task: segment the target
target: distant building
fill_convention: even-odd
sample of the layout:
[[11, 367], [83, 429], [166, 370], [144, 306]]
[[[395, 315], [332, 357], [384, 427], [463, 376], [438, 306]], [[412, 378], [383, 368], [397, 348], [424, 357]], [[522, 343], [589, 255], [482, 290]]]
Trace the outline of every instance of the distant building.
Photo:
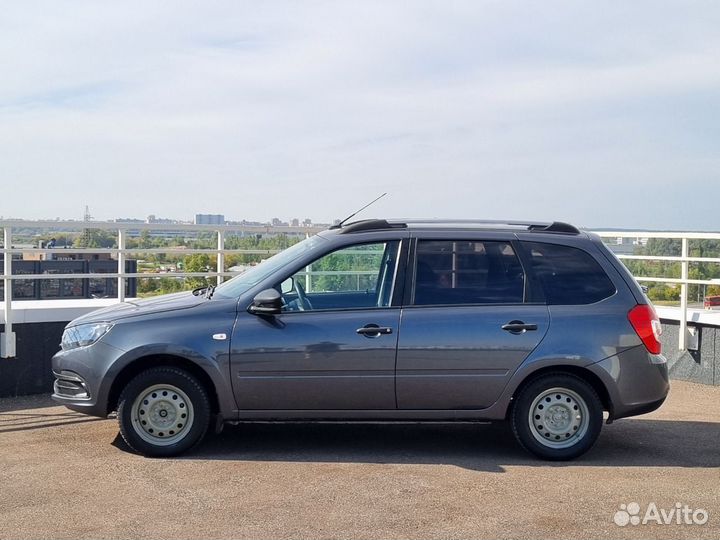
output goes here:
[[[109, 258], [109, 254], [66, 254], [62, 254], [50, 260], [38, 258], [14, 260], [12, 271], [13, 275], [32, 274], [77, 274], [78, 277], [54, 279], [19, 279], [12, 282], [13, 300], [38, 300], [80, 298], [94, 298], [117, 297], [117, 278], [83, 278], [81, 274], [96, 273], [115, 273], [118, 269], [118, 262]], [[125, 279], [126, 295], [134, 298], [137, 293], [137, 278], [132, 277]], [[125, 260], [125, 271], [129, 273], [137, 273], [137, 260]], [[4, 300], [4, 284], [0, 281], [0, 301]], [[4, 256], [0, 253], [0, 262]]]
[[[112, 253], [72, 253], [74, 252], [64, 253], [37, 252], [35, 253], [22, 253], [22, 261], [87, 261], [112, 260]], [[38, 248], [43, 249], [42, 244]]]
[[146, 220], [146, 223], [151, 224], [174, 224], [178, 223], [177, 220], [170, 219], [166, 218], [159, 218], [154, 215], [149, 215]]
[[195, 214], [194, 224], [199, 225], [225, 225], [225, 216], [221, 214]]
[[110, 220], [119, 223], [144, 223], [145, 221], [141, 219], [135, 218], [117, 218], [114, 220]]

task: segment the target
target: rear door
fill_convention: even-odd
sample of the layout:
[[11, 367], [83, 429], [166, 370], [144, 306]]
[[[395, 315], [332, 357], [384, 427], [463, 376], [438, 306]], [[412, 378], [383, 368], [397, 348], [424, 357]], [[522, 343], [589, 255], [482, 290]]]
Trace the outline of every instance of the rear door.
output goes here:
[[532, 287], [526, 278], [513, 234], [489, 233], [459, 233], [452, 237], [442, 236], [417, 240], [411, 262], [414, 276], [403, 312], [398, 348], [396, 379], [398, 409], [482, 409], [495, 402], [512, 374], [545, 336], [549, 323], [548, 309], [544, 302], [532, 302]]

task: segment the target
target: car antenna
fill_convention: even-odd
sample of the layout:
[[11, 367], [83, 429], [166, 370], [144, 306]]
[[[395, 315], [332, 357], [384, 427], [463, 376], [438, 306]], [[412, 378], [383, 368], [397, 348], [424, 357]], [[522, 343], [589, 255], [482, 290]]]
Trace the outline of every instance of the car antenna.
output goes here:
[[375, 199], [361, 208], [350, 215], [335, 225], [331, 226], [330, 229], [336, 229], [341, 228], [343, 224], [356, 215], [376, 202], [388, 194], [385, 192]]

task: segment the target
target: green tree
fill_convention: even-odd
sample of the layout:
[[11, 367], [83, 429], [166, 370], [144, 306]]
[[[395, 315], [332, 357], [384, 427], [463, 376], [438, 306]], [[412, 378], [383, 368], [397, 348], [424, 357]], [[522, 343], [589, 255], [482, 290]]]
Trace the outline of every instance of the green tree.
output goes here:
[[[183, 264], [185, 272], [208, 272], [216, 266], [209, 255], [204, 253], [198, 253], [186, 257]], [[203, 277], [188, 277], [186, 280], [186, 288], [193, 289], [200, 287], [207, 287], [210, 283], [210, 279]]]
[[152, 244], [150, 234], [148, 230], [142, 230], [138, 243], [138, 247], [142, 249], [148, 249], [152, 247]]
[[85, 248], [111, 248], [117, 246], [115, 235], [112, 232], [98, 229], [87, 229], [85, 233], [75, 238], [73, 243], [74, 247]]

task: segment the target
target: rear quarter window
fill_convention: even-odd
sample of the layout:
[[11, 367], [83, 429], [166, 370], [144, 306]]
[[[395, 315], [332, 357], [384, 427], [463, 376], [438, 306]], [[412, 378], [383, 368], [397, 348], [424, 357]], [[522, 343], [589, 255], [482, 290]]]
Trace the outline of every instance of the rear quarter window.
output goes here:
[[548, 304], [557, 305], [579, 305], [596, 303], [615, 294], [616, 287], [600, 265], [590, 254], [583, 250], [568, 246], [536, 242], [523, 242], [532, 266], [532, 270], [537, 281], [541, 284]]

